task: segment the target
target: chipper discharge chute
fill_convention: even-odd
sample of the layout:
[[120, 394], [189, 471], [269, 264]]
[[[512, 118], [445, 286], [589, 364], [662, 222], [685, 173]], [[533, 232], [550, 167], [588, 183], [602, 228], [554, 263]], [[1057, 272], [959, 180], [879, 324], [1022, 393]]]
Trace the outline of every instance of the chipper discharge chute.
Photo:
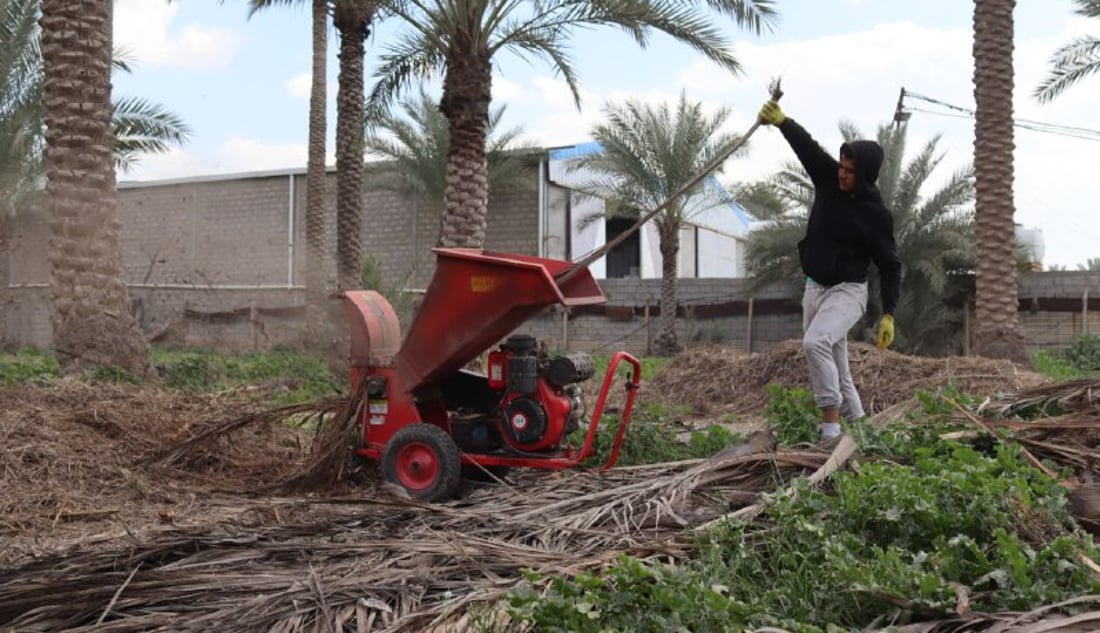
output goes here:
[[[561, 469], [578, 465], [593, 453], [597, 429], [619, 363], [625, 360], [633, 366], [611, 453], [603, 468], [613, 467], [632, 410], [641, 373], [639, 360], [623, 351], [613, 355], [590, 419], [579, 386], [596, 373], [592, 356], [581, 352], [551, 354], [530, 335], [513, 333], [529, 319], [550, 305], [572, 306], [601, 303], [606, 299], [590, 272], [566, 261], [473, 249], [436, 249], [438, 267], [403, 340], [396, 315], [384, 296], [372, 291], [348, 291], [343, 293], [351, 328], [352, 388], [364, 395], [358, 415], [362, 428], [362, 445], [356, 453], [380, 461], [384, 477], [419, 498], [433, 500], [454, 495], [464, 472], [472, 476], [501, 473], [514, 466]], [[464, 366], [489, 351], [486, 373], [467, 371]], [[587, 432], [580, 446], [571, 446], [565, 438], [587, 422]]]

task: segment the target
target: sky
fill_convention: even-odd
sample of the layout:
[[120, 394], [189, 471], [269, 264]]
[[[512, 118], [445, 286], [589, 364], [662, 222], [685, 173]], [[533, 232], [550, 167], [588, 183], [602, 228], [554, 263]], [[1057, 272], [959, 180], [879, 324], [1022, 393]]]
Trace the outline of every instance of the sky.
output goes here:
[[[729, 26], [728, 33], [744, 72], [735, 76], [664, 35], [657, 33], [644, 51], [623, 33], [609, 29], [579, 31], [568, 48], [581, 85], [581, 110], [577, 109], [565, 82], [540, 60], [505, 54], [498, 58], [493, 80], [493, 107], [505, 106], [504, 127], [521, 127], [523, 138], [550, 148], [588, 141], [607, 104], [633, 100], [651, 103], [670, 102], [683, 94], [713, 110], [729, 108], [728, 131], [747, 131], [766, 98], [769, 80], [782, 77], [784, 112], [804, 125], [826, 149], [840, 147], [839, 122], [850, 121], [867, 136], [892, 120], [902, 88], [909, 94], [909, 157], [934, 138], [943, 156], [930, 187], [970, 164], [973, 148], [973, 119], [910, 95], [918, 95], [963, 108], [973, 108], [971, 44], [972, 3], [962, 0], [777, 0], [781, 18], [770, 32], [758, 35]], [[176, 0], [115, 0], [115, 43], [126, 50], [134, 71], [114, 76], [114, 95], [151, 99], [178, 114], [194, 131], [186, 147], [146, 158], [119, 180], [144, 181], [305, 167], [311, 56], [309, 5], [272, 9], [248, 19], [245, 0]], [[1100, 199], [1100, 138], [1086, 139], [1016, 128], [1015, 165], [1016, 222], [1043, 235], [1045, 264], [1075, 268], [1090, 258], [1100, 258], [1100, 222], [1095, 221]], [[1083, 80], [1051, 103], [1039, 104], [1031, 95], [1058, 46], [1082, 35], [1100, 36], [1100, 20], [1077, 17], [1069, 0], [1016, 0], [1015, 117], [1019, 119], [1100, 131], [1100, 75]], [[793, 156], [777, 130], [763, 128], [752, 137], [747, 156], [729, 161], [719, 176], [723, 182], [750, 181], [767, 176]], [[329, 164], [332, 159], [337, 77], [336, 34], [330, 29], [328, 76]], [[373, 83], [370, 70], [399, 25], [382, 22], [367, 42], [367, 91]], [[438, 78], [427, 85], [438, 96]]]

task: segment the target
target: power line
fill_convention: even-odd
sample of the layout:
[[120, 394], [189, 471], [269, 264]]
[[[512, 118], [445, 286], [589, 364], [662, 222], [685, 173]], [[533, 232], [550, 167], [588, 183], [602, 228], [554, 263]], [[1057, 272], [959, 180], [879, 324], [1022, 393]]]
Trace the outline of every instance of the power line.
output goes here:
[[[910, 112], [919, 112], [952, 118], [966, 118], [973, 119], [975, 115], [975, 110], [953, 104], [931, 97], [912, 92], [902, 88], [894, 118], [896, 124], [908, 119]], [[1013, 123], [1015, 127], [1028, 130], [1091, 141], [1100, 141], [1100, 130], [1078, 127], [1053, 124], [1034, 120], [1015, 118]], [[954, 112], [942, 112], [903, 105], [905, 97], [909, 97], [946, 108]]]

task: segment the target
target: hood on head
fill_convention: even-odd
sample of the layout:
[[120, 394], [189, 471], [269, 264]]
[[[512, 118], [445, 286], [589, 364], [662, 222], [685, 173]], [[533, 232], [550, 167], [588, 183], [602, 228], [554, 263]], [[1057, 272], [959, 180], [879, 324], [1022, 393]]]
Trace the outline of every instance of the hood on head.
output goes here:
[[842, 157], [851, 158], [855, 164], [857, 177], [861, 185], [865, 187], [875, 185], [884, 159], [884, 152], [882, 148], [877, 142], [869, 140], [856, 140], [842, 144], [840, 151]]

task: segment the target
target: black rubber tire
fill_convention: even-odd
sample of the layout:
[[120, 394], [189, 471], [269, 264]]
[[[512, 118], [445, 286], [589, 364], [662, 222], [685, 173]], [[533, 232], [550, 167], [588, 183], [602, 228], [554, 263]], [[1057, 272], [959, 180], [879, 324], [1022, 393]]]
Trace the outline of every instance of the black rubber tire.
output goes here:
[[451, 436], [435, 425], [424, 423], [417, 423], [399, 429], [387, 443], [382, 460], [383, 476], [387, 481], [403, 488], [413, 497], [427, 501], [435, 501], [453, 497], [461, 481], [461, 462], [457, 445]]

